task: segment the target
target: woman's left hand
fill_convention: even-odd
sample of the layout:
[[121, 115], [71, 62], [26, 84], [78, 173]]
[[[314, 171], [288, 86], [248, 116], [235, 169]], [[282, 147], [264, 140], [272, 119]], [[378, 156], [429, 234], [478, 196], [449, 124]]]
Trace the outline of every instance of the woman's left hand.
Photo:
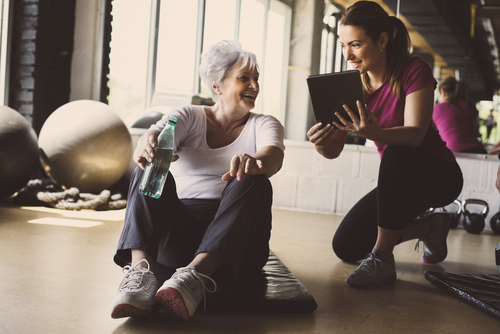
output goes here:
[[372, 140], [380, 130], [378, 123], [378, 118], [370, 111], [364, 107], [360, 101], [356, 102], [359, 112], [359, 118], [355, 115], [353, 111], [346, 105], [344, 105], [344, 108], [350, 117], [352, 122], [349, 121], [340, 114], [335, 112], [336, 115], [343, 124], [340, 124], [334, 121], [334, 125], [341, 130], [359, 135], [365, 138]]
[[261, 160], [253, 157], [247, 154], [237, 154], [231, 159], [230, 166], [230, 170], [222, 176], [222, 180], [228, 181], [235, 177], [236, 177], [239, 182], [245, 174], [251, 175], [255, 175], [259, 174], [259, 171], [263, 168], [263, 164]]

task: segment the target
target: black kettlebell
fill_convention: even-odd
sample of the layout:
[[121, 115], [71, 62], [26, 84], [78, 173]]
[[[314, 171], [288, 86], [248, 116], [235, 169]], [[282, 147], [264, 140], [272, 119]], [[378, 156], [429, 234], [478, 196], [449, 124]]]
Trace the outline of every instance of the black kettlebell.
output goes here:
[[[483, 230], [485, 226], [485, 219], [489, 211], [489, 207], [487, 202], [483, 200], [477, 199], [467, 199], [463, 201], [462, 205], [464, 218], [463, 225], [466, 231], [472, 234], [480, 234]], [[483, 205], [484, 207], [481, 213], [472, 213], [467, 210], [467, 205], [474, 204]]]
[[450, 228], [452, 229], [456, 229], [458, 226], [459, 225], [462, 214], [462, 202], [457, 199], [451, 204], [453, 204], [457, 205], [457, 209], [456, 212], [447, 212], [444, 208], [444, 211], [446, 211], [449, 217], [450, 221]]
[[491, 217], [490, 222], [490, 226], [492, 230], [495, 234], [500, 234], [500, 211]]

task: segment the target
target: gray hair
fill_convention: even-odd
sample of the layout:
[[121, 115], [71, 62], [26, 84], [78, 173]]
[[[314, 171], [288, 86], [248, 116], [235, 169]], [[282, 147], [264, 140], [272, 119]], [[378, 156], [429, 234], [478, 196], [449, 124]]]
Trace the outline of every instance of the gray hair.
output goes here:
[[208, 88], [213, 100], [217, 101], [218, 97], [213, 88], [212, 80], [214, 81], [214, 85], [218, 87], [226, 77], [229, 71], [237, 64], [241, 64], [241, 68], [250, 67], [251, 70], [258, 69], [255, 53], [250, 52], [242, 49], [242, 46], [240, 42], [232, 40], [223, 40], [211, 46], [203, 55], [200, 66], [200, 76], [202, 80]]

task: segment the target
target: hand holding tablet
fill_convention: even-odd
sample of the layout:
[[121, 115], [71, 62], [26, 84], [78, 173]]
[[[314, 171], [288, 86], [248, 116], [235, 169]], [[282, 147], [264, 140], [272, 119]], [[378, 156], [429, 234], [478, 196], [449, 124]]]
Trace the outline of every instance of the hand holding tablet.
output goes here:
[[360, 101], [364, 106], [364, 97], [360, 74], [357, 70], [348, 71], [324, 74], [310, 76], [306, 79], [308, 86], [314, 113], [317, 122], [321, 122], [325, 125], [335, 123], [343, 124], [334, 113], [337, 112], [348, 120], [352, 120], [343, 107], [345, 103], [359, 118], [359, 111], [355, 101]]

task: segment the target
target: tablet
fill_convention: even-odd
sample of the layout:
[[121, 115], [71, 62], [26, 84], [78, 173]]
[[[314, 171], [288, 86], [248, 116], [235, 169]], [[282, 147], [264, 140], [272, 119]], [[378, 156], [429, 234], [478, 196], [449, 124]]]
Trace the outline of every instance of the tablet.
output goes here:
[[332, 124], [334, 121], [340, 124], [343, 124], [334, 113], [338, 112], [345, 118], [350, 121], [351, 119], [343, 107], [345, 103], [359, 118], [359, 112], [356, 103], [357, 100], [361, 101], [362, 105], [365, 105], [360, 73], [358, 70], [352, 70], [348, 71], [338, 72], [333, 73], [313, 75], [306, 78], [316, 121], [325, 124]]

